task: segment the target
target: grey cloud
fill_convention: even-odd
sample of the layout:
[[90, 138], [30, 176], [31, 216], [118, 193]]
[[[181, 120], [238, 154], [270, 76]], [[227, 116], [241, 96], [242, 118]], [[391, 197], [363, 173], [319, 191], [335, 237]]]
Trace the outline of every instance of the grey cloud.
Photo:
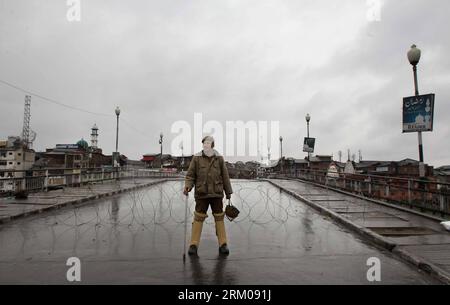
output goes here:
[[[192, 121], [194, 112], [203, 112], [204, 121], [211, 120], [279, 120], [286, 155], [303, 158], [300, 144], [306, 133], [304, 114], [312, 113], [311, 132], [317, 139], [317, 153], [327, 154], [350, 148], [354, 153], [360, 148], [368, 159], [398, 159], [417, 156], [416, 139], [413, 135], [401, 135], [401, 98], [412, 93], [412, 73], [405, 54], [412, 42], [423, 49], [423, 57], [419, 68], [420, 85], [424, 92], [436, 92], [436, 131], [424, 135], [426, 160], [435, 165], [450, 163], [448, 141], [449, 129], [445, 123], [450, 120], [448, 85], [450, 63], [446, 55], [449, 46], [447, 13], [450, 5], [446, 0], [419, 1], [405, 0], [385, 1], [380, 22], [369, 23], [365, 21], [365, 1], [129, 1], [82, 1], [82, 22], [70, 24], [65, 19], [66, 6], [60, 1], [51, 1], [43, 4], [6, 0], [0, 3], [0, 78], [68, 104], [98, 112], [111, 113], [111, 117], [95, 116], [66, 109], [33, 98], [32, 115], [32, 128], [38, 132], [37, 147], [41, 149], [62, 142], [74, 142], [82, 137], [88, 138], [91, 126], [96, 122], [100, 129], [99, 143], [107, 153], [113, 150], [115, 130], [114, 108], [118, 105], [123, 109], [120, 139], [121, 151], [135, 160], [145, 153], [158, 151], [158, 136], [160, 131], [165, 132], [167, 145], [174, 136], [168, 131], [175, 120]], [[8, 107], [8, 114], [2, 111], [0, 119], [0, 137], [20, 132], [24, 94], [0, 85], [0, 105]]]

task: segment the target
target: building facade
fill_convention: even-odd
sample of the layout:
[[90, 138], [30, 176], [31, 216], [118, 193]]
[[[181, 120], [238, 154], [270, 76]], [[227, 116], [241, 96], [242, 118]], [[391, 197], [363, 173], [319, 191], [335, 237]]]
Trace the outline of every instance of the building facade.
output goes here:
[[26, 144], [18, 137], [11, 136], [6, 140], [0, 141], [0, 192], [7, 192], [24, 187], [22, 178], [28, 175], [27, 171], [31, 169], [35, 161], [35, 151], [31, 149], [27, 148]]

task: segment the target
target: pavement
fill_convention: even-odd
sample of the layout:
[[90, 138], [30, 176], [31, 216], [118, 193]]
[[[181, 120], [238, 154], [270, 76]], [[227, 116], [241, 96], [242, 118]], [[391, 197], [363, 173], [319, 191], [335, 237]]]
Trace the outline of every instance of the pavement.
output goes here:
[[318, 210], [328, 215], [338, 222], [363, 236], [374, 243], [389, 250], [398, 257], [429, 273], [445, 283], [450, 284], [450, 233], [439, 223], [442, 219], [407, 210], [403, 208], [399, 209], [383, 205], [354, 196], [335, 191], [316, 185], [295, 180], [273, 180], [269, 181], [275, 185]]
[[[436, 278], [418, 268], [399, 259], [394, 253], [377, 245], [306, 204], [267, 182], [262, 181], [232, 180], [233, 192], [232, 201], [242, 212], [234, 222], [225, 221], [231, 254], [226, 258], [218, 256], [218, 246], [214, 228], [214, 220], [210, 211], [204, 226], [198, 258], [189, 258], [183, 263], [184, 239], [190, 235], [190, 225], [195, 202], [191, 194], [187, 199], [182, 195], [183, 181], [168, 181], [85, 202], [81, 205], [69, 206], [7, 222], [0, 226], [0, 284], [78, 284], [67, 280], [66, 276], [69, 268], [66, 264], [69, 257], [78, 257], [81, 263], [81, 284], [219, 284], [223, 285], [244, 284], [347, 284], [372, 285], [409, 284], [414, 285], [441, 284]], [[380, 261], [381, 281], [369, 281], [370, 263], [374, 258]], [[185, 204], [188, 204], [188, 217], [185, 219]], [[289, 184], [294, 189], [300, 189], [301, 185]], [[187, 222], [188, 232], [183, 231]]]
[[8, 222], [12, 220], [31, 215], [40, 213], [70, 205], [76, 205], [90, 200], [94, 200], [105, 196], [109, 196], [126, 191], [128, 191], [166, 181], [166, 179], [146, 178], [139, 178], [137, 179], [125, 179], [118, 181], [107, 181], [100, 183], [84, 185], [79, 187], [67, 187], [63, 189], [54, 190], [47, 192], [43, 191], [30, 194], [27, 199], [15, 199], [13, 196], [0, 198], [0, 224]]

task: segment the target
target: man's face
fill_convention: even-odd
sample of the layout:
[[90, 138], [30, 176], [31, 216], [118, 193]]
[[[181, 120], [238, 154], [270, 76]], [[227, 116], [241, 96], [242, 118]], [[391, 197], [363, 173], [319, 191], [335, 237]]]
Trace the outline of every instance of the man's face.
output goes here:
[[208, 140], [205, 140], [203, 144], [203, 148], [206, 150], [211, 149], [212, 147], [212, 141]]

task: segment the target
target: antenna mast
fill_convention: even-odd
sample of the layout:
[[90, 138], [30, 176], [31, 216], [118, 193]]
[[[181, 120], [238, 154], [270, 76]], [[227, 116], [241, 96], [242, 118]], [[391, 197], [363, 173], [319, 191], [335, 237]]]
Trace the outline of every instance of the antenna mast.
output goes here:
[[24, 117], [23, 123], [22, 138], [24, 145], [25, 143], [26, 148], [30, 148], [30, 129], [31, 109], [31, 96], [27, 95], [25, 96]]

